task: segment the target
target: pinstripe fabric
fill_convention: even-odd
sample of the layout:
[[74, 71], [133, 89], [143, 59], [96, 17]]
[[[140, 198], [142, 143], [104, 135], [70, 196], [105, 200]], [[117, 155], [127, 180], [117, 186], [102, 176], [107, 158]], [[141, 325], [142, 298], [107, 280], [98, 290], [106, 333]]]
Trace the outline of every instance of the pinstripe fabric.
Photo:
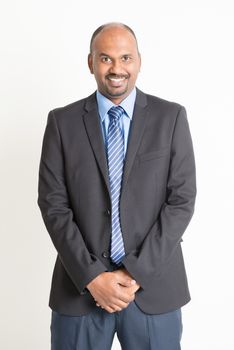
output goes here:
[[108, 167], [110, 184], [112, 207], [112, 224], [111, 247], [111, 258], [114, 263], [120, 264], [123, 257], [125, 253], [124, 248], [123, 240], [120, 223], [119, 201], [120, 197], [122, 176], [123, 171], [124, 149], [124, 139], [121, 131], [120, 124], [120, 118], [124, 112], [124, 109], [120, 106], [113, 106], [108, 112], [110, 118], [110, 122], [108, 130], [107, 145]]

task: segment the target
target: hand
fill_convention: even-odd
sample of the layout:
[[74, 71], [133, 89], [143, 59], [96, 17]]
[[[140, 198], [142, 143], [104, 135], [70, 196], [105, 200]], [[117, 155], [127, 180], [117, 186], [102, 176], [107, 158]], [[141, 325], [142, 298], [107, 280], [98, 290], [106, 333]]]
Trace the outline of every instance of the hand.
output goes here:
[[104, 272], [99, 275], [88, 284], [87, 288], [95, 300], [98, 306], [100, 306], [110, 313], [112, 313], [116, 311], [120, 311], [128, 306], [130, 302], [134, 300], [135, 296], [135, 291], [137, 287], [138, 290], [138, 284], [136, 287], [136, 281], [131, 278], [131, 276], [117, 270], [118, 271], [112, 272]]
[[[129, 273], [125, 268], [121, 268], [123, 269], [120, 269], [113, 272], [118, 275], [118, 276], [122, 278], [124, 277], [128, 278], [133, 281], [134, 281], [132, 277]], [[124, 285], [123, 286], [128, 288], [132, 288], [132, 289], [134, 292], [134, 294], [139, 290], [140, 286], [135, 280], [135, 283], [131, 284], [133, 285], [129, 287]]]

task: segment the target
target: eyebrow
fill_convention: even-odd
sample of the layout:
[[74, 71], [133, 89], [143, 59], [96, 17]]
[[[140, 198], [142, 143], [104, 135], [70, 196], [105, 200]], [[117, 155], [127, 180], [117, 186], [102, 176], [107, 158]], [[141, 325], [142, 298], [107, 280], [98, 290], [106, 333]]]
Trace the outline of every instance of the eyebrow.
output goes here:
[[110, 57], [108, 54], [104, 53], [100, 53], [99, 56], [101, 57], [102, 56], [106, 56]]
[[[100, 53], [99, 56], [99, 57], [104, 56], [112, 57], [108, 54], [104, 53]], [[132, 56], [132, 54], [130, 53], [125, 53], [121, 55], [121, 57], [126, 56]]]

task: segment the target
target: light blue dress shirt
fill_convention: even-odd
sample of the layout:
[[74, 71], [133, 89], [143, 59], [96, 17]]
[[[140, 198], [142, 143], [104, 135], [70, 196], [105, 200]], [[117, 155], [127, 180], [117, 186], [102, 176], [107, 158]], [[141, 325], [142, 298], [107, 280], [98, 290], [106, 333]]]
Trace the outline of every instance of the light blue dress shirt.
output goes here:
[[[136, 97], [136, 89], [135, 87], [132, 91], [119, 105], [122, 106], [125, 111], [125, 112], [120, 119], [120, 124], [121, 128], [124, 138], [124, 154], [126, 155], [127, 146], [128, 142], [129, 132], [131, 124], [133, 113]], [[115, 104], [104, 96], [98, 91], [96, 93], [98, 108], [100, 119], [102, 130], [105, 146], [107, 146], [107, 141], [108, 129], [110, 121], [108, 113], [111, 107], [116, 106]]]

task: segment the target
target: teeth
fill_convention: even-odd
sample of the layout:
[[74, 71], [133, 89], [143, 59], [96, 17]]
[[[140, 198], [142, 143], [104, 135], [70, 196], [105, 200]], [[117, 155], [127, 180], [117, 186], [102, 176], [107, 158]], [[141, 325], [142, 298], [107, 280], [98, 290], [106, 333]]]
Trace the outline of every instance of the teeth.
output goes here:
[[122, 81], [126, 78], [109, 78], [109, 80], [117, 82]]

